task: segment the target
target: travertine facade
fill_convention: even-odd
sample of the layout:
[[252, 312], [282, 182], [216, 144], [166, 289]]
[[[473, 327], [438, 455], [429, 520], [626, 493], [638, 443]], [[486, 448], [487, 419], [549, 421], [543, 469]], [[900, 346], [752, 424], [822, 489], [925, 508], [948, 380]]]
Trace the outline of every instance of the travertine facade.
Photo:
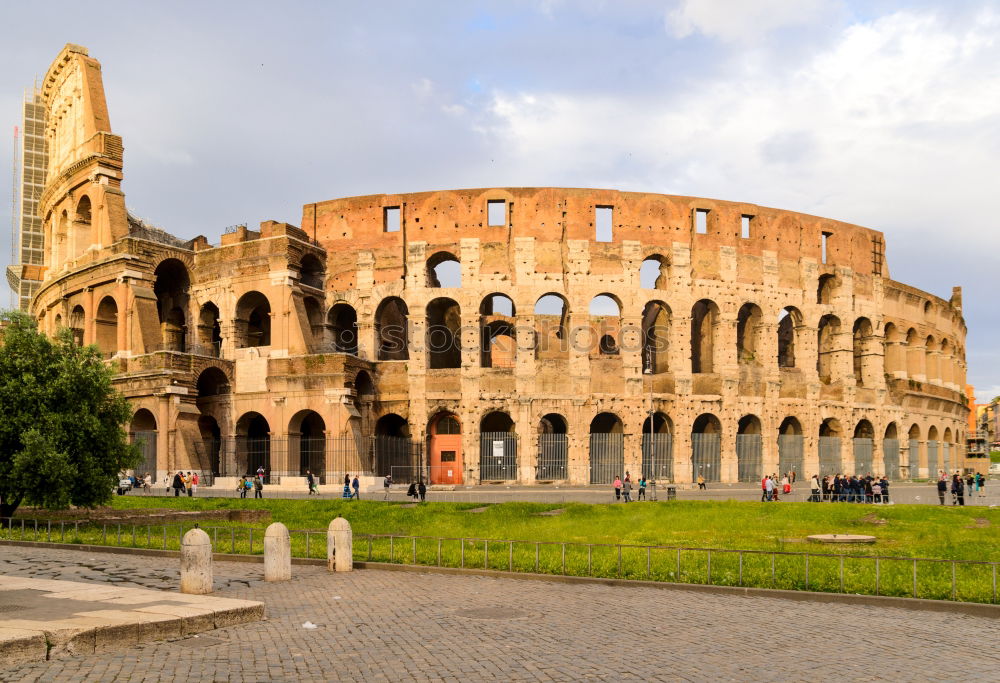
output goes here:
[[119, 385], [138, 409], [134, 425], [160, 473], [179, 467], [235, 477], [261, 464], [274, 475], [298, 478], [308, 467], [333, 481], [349, 470], [408, 477], [425, 470], [436, 484], [491, 480], [603, 482], [624, 470], [677, 480], [757, 480], [763, 471], [870, 472], [907, 477], [960, 467], [965, 438], [965, 330], [959, 289], [946, 301], [889, 278], [882, 233], [842, 222], [742, 203], [608, 190], [541, 188], [494, 188], [346, 198], [305, 205], [300, 227], [270, 221], [228, 232], [216, 247], [201, 237], [184, 243], [129, 216], [123, 204], [121, 139], [111, 133], [97, 61], [69, 45], [51, 67], [43, 85], [48, 113], [49, 172], [40, 210], [46, 230], [46, 271], [32, 308], [44, 330], [72, 326], [84, 343], [96, 343], [117, 364]]

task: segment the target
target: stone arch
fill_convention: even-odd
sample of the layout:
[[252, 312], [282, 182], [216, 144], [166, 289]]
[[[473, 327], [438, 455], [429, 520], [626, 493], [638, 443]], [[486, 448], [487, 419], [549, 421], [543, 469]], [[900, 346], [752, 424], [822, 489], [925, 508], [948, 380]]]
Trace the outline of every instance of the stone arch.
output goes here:
[[692, 308], [691, 327], [691, 373], [714, 373], [717, 329], [720, 323], [718, 306], [710, 300], [702, 299], [695, 303]]
[[915, 328], [909, 328], [906, 335], [906, 370], [910, 379], [916, 379], [920, 377], [925, 377], [924, 368], [924, 351], [922, 347], [922, 341]]
[[409, 332], [408, 309], [405, 302], [397, 297], [388, 297], [379, 304], [375, 317], [375, 337], [378, 360], [408, 360], [408, 336]]
[[870, 421], [866, 419], [860, 419], [856, 425], [854, 432], [854, 438], [866, 438], [870, 439], [874, 438], [874, 429]]
[[158, 434], [157, 420], [149, 409], [141, 408], [134, 413], [129, 426], [129, 441], [139, 448], [142, 459], [133, 470], [137, 477], [143, 477], [148, 473], [155, 483], [158, 478], [158, 460], [157, 456]]
[[454, 300], [443, 296], [432, 300], [428, 304], [426, 310], [426, 344], [429, 369], [454, 369], [461, 368], [461, 330], [462, 322], [460, 305]]
[[303, 305], [312, 340], [312, 348], [319, 350], [323, 349], [326, 327], [323, 312], [323, 308], [319, 301], [313, 296], [307, 296], [303, 298]]
[[644, 259], [640, 267], [639, 276], [641, 289], [658, 290], [662, 290], [667, 289], [670, 281], [670, 262], [668, 258], [660, 254], [651, 254]]
[[657, 411], [651, 413], [644, 421], [641, 428], [642, 475], [653, 481], [672, 481], [674, 476], [672, 451], [674, 426], [670, 417], [665, 413]]
[[891, 322], [886, 322], [883, 329], [884, 347], [884, 361], [883, 366], [884, 374], [891, 378], [906, 373], [905, 346], [905, 338], [898, 326]]
[[265, 295], [257, 291], [250, 291], [241, 296], [236, 306], [234, 323], [236, 343], [237, 348], [265, 347], [271, 345], [271, 309], [269, 301]]
[[72, 230], [72, 240], [73, 244], [72, 257], [77, 258], [83, 254], [94, 241], [92, 221], [92, 203], [90, 197], [84, 194], [79, 200], [76, 206]]
[[264, 471], [265, 482], [269, 482], [271, 473], [271, 430], [267, 419], [258, 412], [252, 411], [243, 414], [236, 422], [236, 453], [238, 469], [245, 474], [255, 476], [258, 472], [258, 468], [263, 467]]
[[835, 275], [829, 274], [824, 274], [819, 277], [817, 291], [817, 304], [833, 304], [833, 299], [836, 295], [839, 283]]
[[203, 354], [217, 357], [221, 355], [222, 338], [219, 307], [210, 301], [202, 305], [199, 312], [198, 329], [198, 344]]
[[432, 484], [459, 484], [463, 481], [464, 464], [462, 423], [457, 415], [445, 409], [436, 413], [429, 419], [427, 432], [429, 448], [430, 480]]
[[940, 357], [939, 352], [940, 348], [938, 343], [933, 335], [927, 335], [925, 343], [925, 371], [927, 382], [933, 382], [940, 379], [939, 362]]
[[378, 418], [374, 427], [374, 449], [375, 471], [378, 476], [391, 475], [401, 483], [417, 480], [417, 457], [418, 451], [411, 440], [410, 426], [405, 418], [395, 413], [388, 413]]
[[69, 318], [69, 327], [72, 333], [74, 343], [79, 346], [83, 346], [84, 342], [85, 326], [86, 315], [83, 305], [75, 305], [71, 310]]
[[535, 329], [535, 354], [537, 359], [562, 359], [568, 356], [568, 324], [569, 308], [567, 300], [560, 294], [550, 292], [543, 295], [537, 300], [534, 307]]
[[691, 437], [691, 448], [692, 481], [698, 481], [700, 476], [705, 482], [712, 482], [721, 481], [722, 476], [721, 447], [722, 428], [721, 423], [715, 415], [710, 413], [705, 413], [698, 416], [692, 424]]
[[539, 481], [547, 481], [564, 480], [568, 478], [568, 422], [563, 415], [556, 413], [547, 413], [540, 418], [537, 427], [538, 448], [536, 460], [535, 479]]
[[600, 355], [619, 355], [618, 339], [621, 333], [621, 316], [622, 306], [618, 297], [607, 293], [602, 293], [592, 298], [589, 306], [590, 324], [593, 336], [598, 342], [598, 351]]
[[330, 334], [332, 350], [336, 352], [358, 355], [357, 313], [352, 305], [342, 302], [338, 302], [332, 306], [328, 312], [326, 324]]
[[460, 288], [462, 284], [461, 267], [460, 259], [452, 253], [440, 250], [427, 259], [426, 276], [426, 287], [431, 288], [439, 288], [443, 287], [454, 288]]
[[795, 416], [786, 416], [780, 424], [777, 437], [778, 453], [778, 471], [783, 474], [790, 474], [800, 475], [804, 474], [804, 439], [802, 423]]
[[216, 366], [209, 366], [202, 371], [199, 375], [196, 383], [197, 395], [199, 399], [213, 397], [229, 395], [231, 392], [231, 383], [225, 372]]
[[738, 482], [758, 482], [761, 478], [763, 472], [762, 451], [762, 433], [761, 420], [755, 415], [749, 414], [742, 417], [738, 422], [738, 427], [736, 437], [736, 449], [738, 473]]
[[796, 368], [796, 352], [797, 330], [802, 324], [803, 317], [800, 311], [792, 306], [786, 306], [779, 315], [778, 332], [778, 368]]
[[315, 254], [307, 253], [302, 257], [299, 267], [300, 283], [305, 286], [320, 290], [324, 289], [325, 267], [321, 260]]
[[485, 368], [513, 368], [516, 360], [515, 320], [515, 309], [513, 301], [507, 295], [495, 293], [485, 296], [480, 306], [480, 365]]
[[836, 341], [840, 331], [840, 320], [836, 316], [829, 314], [823, 316], [820, 320], [817, 331], [818, 342], [817, 347], [817, 372], [821, 383], [828, 384], [838, 378], [834, 377], [836, 352]]
[[661, 301], [649, 301], [644, 307], [642, 317], [642, 333], [644, 370], [652, 374], [659, 374], [670, 371], [669, 356], [669, 339], [671, 323], [671, 311], [667, 304]]
[[739, 365], [762, 365], [760, 354], [764, 345], [765, 328], [763, 322], [763, 314], [759, 306], [749, 302], [742, 305], [738, 312], [737, 321], [737, 357]]
[[590, 484], [611, 484], [615, 478], [624, 475], [624, 425], [619, 416], [611, 412], [601, 412], [592, 419], [589, 430], [589, 439], [590, 443], [589, 454]]
[[181, 260], [174, 258], [168, 258], [161, 261], [155, 269], [154, 293], [157, 299], [162, 345], [165, 350], [177, 351], [186, 352], [187, 314], [189, 306], [190, 275], [187, 265]]
[[852, 347], [853, 371], [856, 385], [862, 387], [875, 385], [877, 368], [875, 366], [876, 351], [875, 347], [877, 340], [874, 335], [871, 322], [867, 318], [861, 317], [856, 320], [853, 327]]
[[297, 461], [298, 476], [306, 476], [311, 473], [322, 482], [326, 480], [326, 424], [322, 417], [315, 411], [307, 409], [300, 411], [293, 415], [289, 422], [288, 431], [289, 456], [293, 463]]
[[105, 357], [112, 355], [118, 350], [118, 306], [114, 297], [109, 295], [102, 298], [98, 306], [95, 319], [96, 333], [96, 342], [99, 349]]
[[952, 360], [953, 347], [948, 339], [944, 338], [941, 342], [939, 360], [939, 375], [942, 383], [947, 384], [953, 383]]

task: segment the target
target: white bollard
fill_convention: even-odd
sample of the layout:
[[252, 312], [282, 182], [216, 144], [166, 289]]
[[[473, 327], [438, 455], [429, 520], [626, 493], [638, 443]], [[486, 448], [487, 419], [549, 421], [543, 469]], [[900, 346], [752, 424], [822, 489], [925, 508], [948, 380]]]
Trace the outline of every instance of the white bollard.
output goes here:
[[290, 537], [289, 531], [283, 523], [275, 522], [267, 527], [264, 538], [264, 571], [265, 581], [271, 582], [276, 581], [285, 581], [291, 579], [291, 560]]
[[338, 517], [329, 523], [327, 537], [327, 551], [328, 567], [329, 571], [346, 572], [353, 571], [353, 553], [352, 530], [348, 520]]
[[183, 537], [181, 545], [181, 571], [180, 592], [191, 594], [208, 594], [212, 592], [213, 586], [213, 571], [212, 567], [213, 551], [210, 538], [206, 532], [198, 528], [190, 529]]

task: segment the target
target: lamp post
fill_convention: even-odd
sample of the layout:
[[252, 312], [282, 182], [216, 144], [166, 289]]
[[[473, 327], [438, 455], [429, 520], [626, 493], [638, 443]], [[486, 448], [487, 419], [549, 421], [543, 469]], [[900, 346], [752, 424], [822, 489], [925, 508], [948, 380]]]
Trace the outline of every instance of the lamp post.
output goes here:
[[[649, 376], [649, 431], [649, 436], [647, 448], [649, 449], [650, 457], [649, 459], [652, 464], [656, 461], [653, 455], [653, 424], [654, 420], [653, 401], [653, 377], [652, 356], [651, 351], [647, 357], [646, 367], [644, 369], [644, 374]], [[651, 479], [655, 482], [656, 477], [652, 474]], [[645, 471], [643, 471], [641, 476], [645, 476]], [[653, 468], [655, 470], [655, 464]]]

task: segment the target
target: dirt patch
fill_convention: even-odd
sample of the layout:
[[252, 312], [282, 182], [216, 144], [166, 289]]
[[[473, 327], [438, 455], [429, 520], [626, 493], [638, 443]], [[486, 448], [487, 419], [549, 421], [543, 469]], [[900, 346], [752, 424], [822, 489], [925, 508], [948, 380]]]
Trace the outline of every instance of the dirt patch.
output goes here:
[[491, 506], [482, 506], [484, 507], [480, 507], [467, 510], [465, 511], [470, 513], [477, 514], [482, 513], [489, 509], [490, 509]]
[[565, 509], [555, 509], [541, 512], [537, 513], [537, 516], [557, 516], [563, 514], [565, 511]]
[[888, 524], [887, 520], [879, 517], [874, 513], [869, 513], [860, 519], [859, 522], [865, 524], [879, 526], [884, 526]]
[[978, 528], [987, 528], [991, 526], [990, 520], [983, 518], [975, 518], [972, 524], [966, 526], [965, 528], [973, 529]]
[[58, 521], [84, 521], [105, 523], [156, 524], [191, 521], [214, 520], [253, 524], [271, 522], [271, 510], [211, 510], [185, 511], [166, 508], [157, 508], [126, 510], [119, 510], [111, 508], [78, 509], [54, 511], [29, 508], [21, 508], [15, 514], [15, 518], [44, 519]]

